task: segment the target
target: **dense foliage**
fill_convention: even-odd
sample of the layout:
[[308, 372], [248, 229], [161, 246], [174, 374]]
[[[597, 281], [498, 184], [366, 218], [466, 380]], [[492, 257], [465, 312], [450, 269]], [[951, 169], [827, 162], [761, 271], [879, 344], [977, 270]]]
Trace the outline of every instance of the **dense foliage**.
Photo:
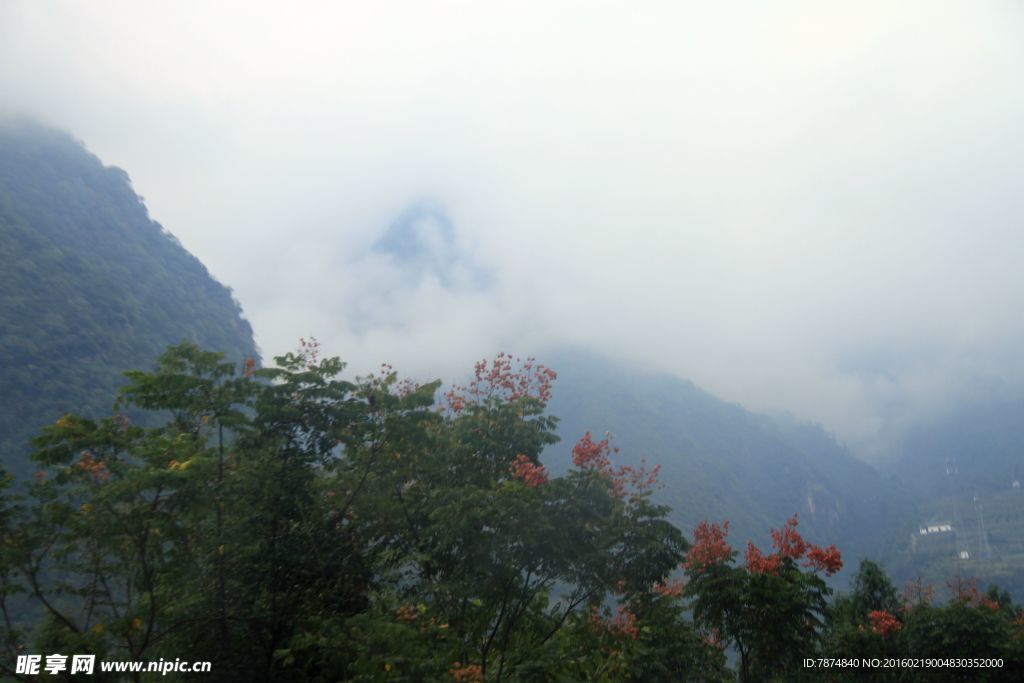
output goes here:
[[821, 635], [830, 589], [818, 574], [832, 575], [842, 567], [841, 555], [835, 547], [823, 548], [807, 543], [797, 531], [797, 519], [794, 515], [783, 528], [772, 532], [774, 551], [766, 556], [753, 542], [748, 542], [744, 565], [734, 565], [736, 553], [727, 542], [728, 523], [721, 525], [702, 522], [695, 531], [695, 545], [686, 561], [687, 591], [694, 599], [693, 610], [695, 620], [719, 634], [726, 643], [734, 646], [739, 656], [740, 680], [766, 680], [778, 677], [792, 678], [801, 672], [801, 654], [815, 652]]
[[[900, 595], [880, 566], [865, 559], [861, 564], [850, 593], [837, 599], [831, 607], [824, 651], [826, 657], [891, 660], [912, 659], [918, 661], [917, 667], [903, 666], [875, 669], [870, 672], [872, 680], [889, 681], [1009, 681], [1020, 680], [1024, 672], [1024, 610], [1013, 602], [1009, 594], [991, 586], [985, 594], [978, 591], [976, 579], [954, 576], [945, 581], [949, 600], [940, 604], [934, 586], [919, 580], [910, 581]], [[863, 680], [866, 671], [849, 668], [831, 671], [833, 681]], [[925, 671], [925, 662], [947, 662], [946, 666], [931, 666]], [[985, 662], [998, 662], [1000, 666], [981, 666]]]
[[[38, 469], [23, 493], [0, 481], [0, 613], [3, 632], [0, 672], [24, 681], [47, 678], [15, 673], [19, 653], [93, 653], [104, 659], [212, 661], [207, 680], [282, 681], [686, 681], [814, 679], [802, 663], [805, 657], [945, 656], [1004, 657], [1008, 665], [986, 672], [991, 680], [1011, 680], [1024, 634], [1020, 609], [996, 590], [984, 596], [961, 580], [947, 605], [935, 605], [924, 586], [900, 599], [879, 566], [863, 563], [850, 594], [833, 601], [825, 578], [841, 568], [840, 551], [804, 541], [794, 516], [772, 534], [771, 553], [749, 542], [741, 563], [727, 540], [728, 524], [698, 524], [692, 545], [652, 500], [658, 470], [622, 465], [610, 440], [585, 433], [569, 450], [572, 469], [555, 477], [537, 458], [555, 439], [556, 419], [545, 412], [555, 374], [545, 366], [504, 356], [477, 365], [471, 383], [442, 393], [438, 382], [421, 386], [400, 379], [388, 366], [369, 378], [344, 379], [338, 358], [320, 359], [316, 342], [303, 342], [301, 349], [260, 370], [252, 359], [238, 366], [188, 343], [169, 348], [153, 373], [131, 372], [114, 415], [97, 421], [68, 413], [43, 430], [33, 457]], [[129, 411], [154, 411], [164, 419], [157, 427], [129, 418]]]
[[685, 621], [678, 593], [662, 587], [685, 556], [686, 539], [648, 499], [653, 473], [612, 465], [610, 445], [584, 436], [572, 452], [577, 465], [567, 476], [551, 478], [536, 458], [553, 439], [554, 419], [543, 412], [554, 373], [529, 361], [521, 364], [505, 356], [478, 366], [472, 384], [451, 389], [436, 406], [437, 383], [421, 386], [399, 382], [391, 371], [353, 382], [341, 379], [338, 359], [320, 359], [312, 342], [267, 370], [247, 363], [240, 374], [220, 356], [187, 344], [169, 350], [155, 373], [131, 373], [121, 407], [163, 411], [170, 419], [160, 427], [142, 427], [121, 414], [97, 421], [67, 414], [45, 429], [34, 458], [40, 467], [25, 499], [5, 516], [3, 568], [8, 601], [27, 594], [43, 622], [11, 616], [6, 668], [24, 643], [48, 652], [75, 651], [134, 659], [183, 656], [214, 661], [213, 679], [236, 680], [573, 680], [618, 680], [629, 674], [649, 680], [679, 680], [694, 672], [721, 672], [725, 659]]
[[204, 266], [156, 223], [152, 221], [124, 171], [106, 166], [66, 135], [29, 123], [0, 123], [0, 369], [0, 393], [4, 398], [4, 410], [0, 412], [0, 464], [23, 473], [30, 439], [40, 427], [71, 411], [96, 417], [108, 413], [126, 368], [147, 366], [169, 344], [192, 340], [207, 348], [225, 351], [238, 360], [255, 354], [252, 331], [228, 289], [214, 280]]

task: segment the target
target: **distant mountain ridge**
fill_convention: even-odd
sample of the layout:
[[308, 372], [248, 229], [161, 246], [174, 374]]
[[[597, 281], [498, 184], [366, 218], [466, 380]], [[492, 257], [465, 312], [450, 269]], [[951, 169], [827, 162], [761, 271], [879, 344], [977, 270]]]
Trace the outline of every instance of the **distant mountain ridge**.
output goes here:
[[947, 474], [947, 464], [956, 464], [957, 480], [956, 485], [967, 493], [997, 493], [1011, 490], [1013, 481], [1024, 481], [1024, 391], [1005, 389], [993, 391], [984, 398], [963, 399], [945, 413], [920, 422], [907, 429], [897, 445], [897, 455], [883, 466], [906, 480], [927, 496], [948, 495], [951, 483]]
[[70, 411], [93, 415], [108, 413], [125, 369], [149, 368], [167, 345], [191, 339], [206, 348], [223, 351], [236, 359], [258, 355], [251, 329], [229, 289], [212, 278], [206, 268], [169, 233], [152, 220], [123, 170], [105, 166], [69, 135], [28, 121], [0, 121], [0, 391], [5, 407], [0, 413], [0, 464], [24, 473], [29, 439], [45, 424]]

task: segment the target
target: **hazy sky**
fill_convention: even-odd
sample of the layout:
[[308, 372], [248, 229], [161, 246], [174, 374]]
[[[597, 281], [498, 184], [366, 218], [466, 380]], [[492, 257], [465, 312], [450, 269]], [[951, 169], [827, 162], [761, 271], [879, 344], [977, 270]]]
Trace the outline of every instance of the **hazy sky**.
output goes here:
[[[235, 291], [268, 358], [295, 346], [298, 336], [314, 335], [361, 371], [386, 360], [411, 373], [452, 377], [498, 349], [541, 355], [551, 345], [580, 344], [684, 376], [727, 399], [818, 420], [866, 454], [874, 437], [994, 380], [1021, 381], [1024, 334], [1024, 6], [1018, 0], [942, 2], [487, 2], [61, 2], [0, 0], [0, 111], [37, 116], [74, 134], [107, 163], [126, 168], [154, 216]], [[384, 235], [416, 235], [425, 253], [410, 261], [380, 247]], [[424, 219], [387, 231], [415, 206], [433, 206]]]

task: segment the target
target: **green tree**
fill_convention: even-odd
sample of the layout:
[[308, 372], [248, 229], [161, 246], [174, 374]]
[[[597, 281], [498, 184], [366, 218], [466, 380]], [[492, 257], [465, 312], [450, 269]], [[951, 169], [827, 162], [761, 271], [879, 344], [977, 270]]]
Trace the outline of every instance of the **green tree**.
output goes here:
[[[541, 366], [502, 355], [489, 364], [480, 362], [470, 385], [449, 390], [440, 409], [422, 417], [418, 431], [390, 442], [385, 456], [386, 466], [375, 472], [369, 490], [352, 505], [352, 517], [361, 537], [373, 539], [382, 591], [374, 596], [389, 609], [377, 610], [385, 629], [416, 627], [421, 637], [402, 640], [418, 653], [426, 641], [433, 643], [437, 669], [469, 679], [507, 680], [535, 674], [539, 661], [556, 662], [562, 643], [559, 634], [580, 614], [625, 586], [651, 586], [681, 561], [686, 545], [681, 533], [664, 520], [665, 509], [649, 503], [649, 473], [611, 467], [608, 441], [593, 443], [588, 434], [573, 451], [578, 466], [565, 477], [551, 480], [538, 458], [543, 447], [554, 442], [554, 419], [543, 413], [555, 373]], [[406, 652], [372, 646], [379, 629], [366, 629], [350, 649], [361, 654], [346, 665], [370, 677], [373, 670], [413, 678], [422, 674], [423, 660]], [[398, 386], [398, 394], [414, 395], [423, 388]], [[376, 405], [386, 406], [386, 395]]]
[[35, 642], [49, 651], [71, 650], [135, 659], [188, 655], [215, 662], [213, 679], [282, 680], [276, 654], [315, 609], [363, 599], [369, 570], [360, 566], [361, 554], [338, 523], [338, 513], [324, 497], [323, 472], [349, 434], [354, 441], [350, 454], [373, 443], [367, 401], [356, 396], [356, 385], [335, 379], [343, 367], [335, 358], [317, 362], [313, 350], [282, 357], [276, 370], [257, 370], [248, 362], [241, 376], [219, 356], [187, 344], [169, 349], [153, 373], [129, 373], [130, 382], [123, 392], [123, 407], [160, 411], [169, 417], [164, 425], [150, 429], [130, 424], [123, 415], [97, 422], [67, 415], [45, 430], [34, 458], [42, 468], [30, 491], [35, 503], [24, 511], [12, 549], [20, 575], [46, 616]]
[[830, 575], [842, 567], [839, 551], [833, 546], [823, 548], [807, 544], [796, 530], [797, 520], [795, 514], [781, 530], [772, 530], [774, 553], [764, 555], [753, 543], [749, 542], [743, 566], [734, 564], [736, 553], [727, 542], [728, 526], [702, 522], [694, 531], [695, 543], [686, 561], [687, 593], [692, 599], [694, 619], [700, 626], [715, 630], [725, 642], [734, 646], [739, 656], [739, 672], [741, 681], [766, 680], [781, 676], [797, 677], [800, 671], [800, 659], [816, 651], [819, 643], [830, 590], [818, 572]]
[[[858, 570], [851, 582], [851, 593], [838, 596], [831, 605], [824, 647], [826, 656], [843, 659], [881, 659], [905, 656], [904, 644], [898, 633], [903, 626], [898, 617], [902, 612], [903, 604], [897, 591], [880, 565], [866, 558], [861, 560]], [[900, 680], [904, 672], [892, 669], [880, 669], [871, 673], [879, 680]], [[855, 679], [863, 674], [856, 669], [849, 671], [838, 670], [835, 674], [838, 680]]]
[[[900, 631], [904, 651], [920, 658], [1005, 658], [1004, 667], [972, 670], [971, 680], [985, 681], [994, 680], [1019, 680], [1021, 660], [1013, 655], [1009, 648], [1015, 632], [1014, 624], [998, 603], [979, 593], [974, 579], [956, 576], [946, 581], [951, 598], [945, 605], [918, 604], [906, 610], [902, 616], [903, 625]], [[932, 681], [954, 681], [963, 679], [963, 672], [952, 668], [932, 672]]]
[[[928, 667], [927, 680], [942, 681], [976, 680], [991, 681], [1020, 681], [1024, 659], [1024, 620], [1007, 595], [992, 586], [986, 595], [979, 592], [974, 579], [954, 577], [947, 582], [951, 598], [946, 604], [934, 604], [934, 589], [919, 580], [910, 582], [902, 597], [894, 604], [891, 582], [879, 566], [863, 561], [851, 595], [842, 600], [834, 611], [827, 636], [826, 656], [838, 658], [910, 658], [921, 660], [985, 659], [1001, 662], [1002, 666], [964, 668], [959, 666]], [[919, 680], [922, 670], [909, 667], [873, 670], [872, 676], [883, 681]], [[833, 672], [836, 681], [861, 680], [863, 672], [855, 669], [837, 670]], [[851, 609], [852, 604], [862, 605], [862, 610]]]
[[14, 675], [14, 669], [11, 665], [19, 654], [18, 645], [25, 639], [22, 630], [23, 625], [17, 619], [14, 611], [22, 606], [24, 589], [17, 571], [17, 561], [18, 557], [16, 539], [15, 522], [20, 516], [18, 497], [12, 493], [13, 477], [0, 466], [0, 636], [3, 640], [3, 649], [0, 653], [0, 675]]
[[[610, 442], [585, 435], [571, 452], [575, 466], [565, 477], [551, 478], [537, 458], [554, 440], [555, 419], [544, 412], [555, 374], [541, 365], [504, 356], [479, 366], [468, 387], [454, 387], [437, 406], [438, 381], [422, 386], [400, 381], [391, 369], [354, 381], [342, 380], [343, 364], [336, 358], [319, 359], [316, 342], [304, 342], [299, 352], [279, 357], [275, 368], [236, 367], [188, 343], [167, 350], [152, 373], [131, 372], [119, 408], [132, 414], [147, 410], [164, 419], [160, 426], [144, 427], [121, 414], [97, 422], [68, 414], [43, 431], [34, 457], [40, 468], [25, 505], [1, 504], [5, 586], [23, 587], [38, 614], [31, 634], [9, 624], [7, 659], [19, 644], [52, 652], [91, 652], [103, 657], [139, 660], [186, 656], [215, 663], [211, 680], [554, 680], [584, 671], [624, 671], [647, 680], [669, 680], [724, 670], [722, 651], [703, 642], [686, 623], [681, 605], [661, 598], [656, 589], [685, 556], [686, 540], [648, 496], [657, 472], [613, 466]], [[626, 627], [596, 632], [589, 618], [614, 604]], [[605, 644], [595, 655], [581, 655], [580, 644], [595, 636]]]
[[861, 562], [851, 584], [852, 589], [849, 597], [851, 613], [854, 619], [861, 623], [873, 611], [887, 611], [894, 614], [902, 607], [898, 592], [881, 566], [865, 557]]

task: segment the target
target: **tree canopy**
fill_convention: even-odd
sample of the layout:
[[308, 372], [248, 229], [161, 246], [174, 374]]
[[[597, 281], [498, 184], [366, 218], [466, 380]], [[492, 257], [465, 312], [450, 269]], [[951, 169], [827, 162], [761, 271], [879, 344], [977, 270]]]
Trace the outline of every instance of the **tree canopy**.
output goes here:
[[[21, 492], [11, 489], [9, 476], [0, 477], [0, 673], [25, 681], [43, 679], [17, 667], [26, 653], [90, 653], [103, 660], [212, 662], [210, 681], [726, 681], [813, 679], [803, 660], [809, 657], [987, 657], [1007, 664], [981, 673], [989, 680], [1014, 680], [1024, 635], [1022, 611], [995, 588], [982, 595], [968, 578], [950, 582], [951, 600], [940, 606], [923, 584], [899, 597], [879, 565], [862, 563], [851, 594], [834, 599], [827, 579], [843, 565], [839, 549], [805, 541], [795, 515], [773, 532], [770, 553], [749, 541], [741, 563], [728, 540], [728, 523], [701, 522], [690, 540], [652, 499], [659, 469], [621, 464], [611, 437], [583, 433], [567, 451], [573, 467], [556, 477], [538, 459], [555, 441], [556, 418], [546, 412], [556, 374], [536, 361], [503, 355], [477, 364], [467, 385], [415, 384], [385, 365], [373, 376], [347, 378], [339, 358], [321, 358], [317, 342], [303, 340], [299, 349], [260, 369], [253, 358], [237, 364], [188, 342], [167, 349], [153, 372], [130, 371], [112, 415], [97, 419], [66, 413], [35, 438], [34, 474]], [[118, 679], [101, 671], [88, 680]]]

